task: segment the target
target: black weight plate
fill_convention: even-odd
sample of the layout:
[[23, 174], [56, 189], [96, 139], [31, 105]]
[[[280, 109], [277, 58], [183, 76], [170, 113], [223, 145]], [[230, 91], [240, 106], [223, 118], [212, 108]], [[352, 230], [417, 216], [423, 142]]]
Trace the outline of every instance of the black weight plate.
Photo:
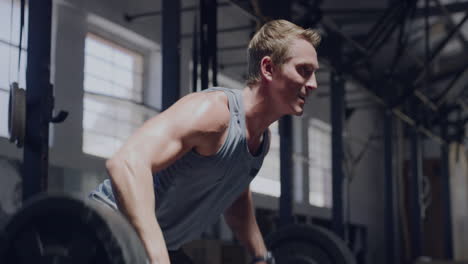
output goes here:
[[147, 263], [147, 256], [142, 244], [136, 233], [123, 216], [116, 212], [87, 199], [80, 199], [71, 195], [43, 195], [34, 199], [29, 202], [11, 218], [0, 235], [0, 263], [10, 264], [37, 263], [102, 264], [112, 264]]
[[334, 234], [326, 229], [317, 226], [309, 225], [291, 225], [277, 231], [266, 239], [267, 246], [274, 254], [277, 264], [283, 264], [292, 263], [292, 258], [300, 259], [308, 264], [318, 263], [323, 264], [355, 264], [356, 262], [352, 253], [343, 241]]
[[280, 259], [278, 263], [285, 263], [304, 264], [320, 264], [311, 258], [306, 256], [294, 255], [296, 256], [285, 256], [284, 258]]

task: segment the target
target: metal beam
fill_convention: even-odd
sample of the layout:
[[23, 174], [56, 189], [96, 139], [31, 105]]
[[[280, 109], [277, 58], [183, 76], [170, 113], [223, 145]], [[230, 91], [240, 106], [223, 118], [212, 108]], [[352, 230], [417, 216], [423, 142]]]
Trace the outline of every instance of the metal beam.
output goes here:
[[[455, 27], [455, 23], [452, 16], [448, 10], [444, 4], [443, 6], [440, 0], [433, 0], [436, 4], [437, 6], [442, 12], [445, 18], [448, 30], [452, 29]], [[463, 32], [459, 31], [458, 34], [458, 36], [460, 40], [463, 44], [466, 50], [467, 48], [468, 50], [468, 42], [465, 37], [464, 38]]]
[[28, 50], [26, 74], [26, 120], [25, 137], [23, 157], [23, 166], [22, 193], [24, 201], [39, 193], [47, 190], [49, 158], [48, 154], [49, 146], [49, 123], [51, 120], [53, 105], [52, 95], [52, 87], [50, 83], [51, 17], [52, 19], [52, 0], [45, 0], [41, 1], [33, 1], [29, 2], [28, 10], [29, 14], [28, 33]]
[[431, 108], [432, 110], [437, 111], [438, 107], [436, 103], [432, 102], [432, 100], [418, 91], [418, 85], [421, 83], [428, 72], [434, 61], [434, 59], [438, 57], [443, 49], [460, 29], [463, 24], [468, 20], [468, 11], [466, 11], [465, 15], [462, 19], [447, 35], [439, 44], [435, 49], [428, 57], [423, 68], [419, 72], [406, 93], [401, 96], [396, 100], [397, 104], [393, 106], [395, 107], [402, 104], [412, 95], [415, 95], [419, 100]]
[[393, 171], [393, 149], [392, 145], [393, 133], [393, 117], [392, 112], [387, 109], [384, 112], [384, 124], [383, 128], [384, 140], [384, 159], [385, 163], [384, 168], [384, 180], [385, 184], [384, 188], [385, 196], [385, 240], [387, 241], [386, 246], [386, 258], [387, 264], [399, 263], [396, 252], [397, 246], [396, 233], [398, 229], [397, 226], [397, 210], [395, 199], [395, 188], [396, 186]]
[[422, 163], [421, 142], [419, 133], [417, 129], [411, 127], [410, 131], [411, 135], [411, 153], [410, 168], [411, 168], [409, 176], [410, 186], [410, 193], [411, 237], [411, 260], [414, 261], [422, 255], [422, 234], [423, 236], [422, 227], [422, 208], [421, 204], [422, 182]]
[[345, 221], [344, 190], [343, 185], [345, 176], [343, 169], [344, 156], [343, 143], [343, 126], [345, 110], [344, 108], [345, 102], [345, 82], [342, 71], [342, 46], [338, 36], [333, 36], [333, 50], [335, 50], [334, 56], [331, 59], [333, 65], [335, 69], [330, 75], [331, 107], [332, 141], [332, 199], [333, 203], [332, 210], [332, 229], [338, 236], [344, 239], [345, 233]]
[[[199, 30], [200, 34], [200, 68], [201, 90], [207, 89], [209, 84], [209, 53], [207, 35], [207, 30], [206, 30], [208, 22], [207, 21], [207, 4], [205, 0], [199, 0], [200, 10], [200, 26]], [[182, 34], [183, 39], [185, 34]], [[186, 34], [190, 36], [193, 34]]]
[[424, 68], [422, 69], [413, 83], [414, 87], [419, 84], [422, 80], [426, 73], [429, 68], [431, 67], [434, 60], [436, 58], [440, 55], [441, 52], [453, 37], [460, 29], [463, 25], [468, 19], [468, 10], [467, 12], [466, 10], [465, 15], [462, 19], [449, 33], [438, 45], [435, 49], [429, 56], [428, 60], [426, 63]]
[[[411, 85], [408, 92], [401, 96], [396, 101], [396, 103], [392, 104], [392, 108], [396, 107], [406, 100], [410, 96], [408, 95], [413, 95], [430, 108], [435, 111], [437, 111], [438, 107], [436, 103], [432, 102], [432, 100], [417, 90], [418, 85], [421, 80], [421, 76], [423, 76], [428, 66], [429, 65], [425, 65], [423, 71], [419, 75], [417, 79]], [[333, 30], [333, 32], [338, 34], [341, 38], [345, 40], [349, 43], [353, 45], [356, 49], [358, 51], [363, 55], [365, 59], [369, 59], [370, 55], [366, 48], [362, 46], [358, 43], [354, 41], [349, 37], [338, 29], [337, 26], [332, 23], [330, 23], [331, 19], [324, 19], [324, 25]], [[467, 19], [468, 17], [468, 10], [465, 16], [457, 25], [446, 37], [439, 45], [434, 52], [430, 55], [429, 62], [431, 62], [445, 46], [446, 44], [460, 28]]]
[[[361, 84], [371, 97], [372, 97], [380, 104], [388, 108], [391, 108], [393, 113], [401, 120], [411, 126], [416, 127], [422, 133], [434, 140], [440, 144], [446, 144], [445, 140], [434, 134], [424, 127], [416, 125], [416, 122], [411, 118], [400, 110], [395, 107], [390, 106], [390, 105], [373, 91], [370, 84], [356, 73], [355, 70], [349, 70], [343, 73], [349, 75]], [[344, 33], [339, 30], [338, 28], [331, 26], [333, 29], [332, 33], [336, 36], [340, 36], [336, 41], [344, 40], [349, 41], [350, 38]], [[351, 41], [350, 43], [358, 47], [357, 50], [361, 51], [366, 49], [358, 43]], [[367, 56], [367, 53], [362, 54]]]
[[411, 127], [415, 128], [417, 130], [421, 133], [425, 135], [429, 138], [440, 144], [446, 144], [447, 142], [439, 136], [435, 134], [428, 129], [423, 126], [417, 124], [417, 123], [414, 119], [410, 117], [398, 108], [393, 108], [389, 105], [371, 89], [369, 88], [370, 86], [369, 82], [361, 77], [356, 73], [351, 71], [347, 73], [355, 80], [359, 82], [367, 93], [378, 103], [390, 109], [396, 117]]
[[180, 26], [181, 14], [180, 12], [181, 0], [162, 0], [162, 6], [163, 10], [162, 17], [162, 110], [164, 111], [179, 99], [180, 95]]
[[234, 0], [230, 0], [231, 4], [232, 3], [240, 9], [244, 14], [248, 16], [252, 19], [256, 21], [260, 22], [260, 20], [255, 13], [252, 6], [250, 1], [244, 1]]
[[[454, 67], [449, 67], [452, 69], [448, 69], [448, 67], [445, 62], [446, 68], [444, 69], [440, 69], [441, 71], [439, 74], [431, 76], [431, 80], [430, 78], [431, 83], [433, 83], [445, 81], [453, 76], [455, 76], [461, 69], [465, 70], [464, 69], [468, 68], [468, 60], [461, 60], [460, 59], [461, 63], [459, 63]], [[464, 53], [463, 55], [459, 56], [458, 57], [462, 58], [468, 56], [468, 53]]]
[[243, 45], [234, 45], [230, 46], [218, 47], [218, 51], [231, 51], [244, 50], [245, 52], [246, 48], [247, 50], [248, 44], [245, 44]]
[[[8, 46], [13, 47], [17, 49], [19, 49], [19, 45], [15, 44], [12, 43], [2, 39], [0, 39], [0, 43], [1, 43]], [[22, 52], [23, 51], [27, 51], [27, 49], [23, 47], [21, 47]]]
[[[239, 32], [249, 30], [253, 30], [255, 26], [251, 25], [242, 25], [240, 26], [230, 27], [217, 30], [217, 33], [220, 34], [236, 32]], [[188, 38], [192, 38], [192, 32], [187, 32], [189, 33], [183, 33], [182, 36], [183, 39]]]
[[[442, 202], [444, 210], [443, 216], [444, 236], [444, 253], [445, 259], [449, 260], [453, 260], [453, 246], [452, 225], [451, 202], [450, 173], [449, 164], [449, 145], [441, 145], [441, 165], [442, 191]], [[447, 119], [445, 116], [440, 128], [442, 137], [447, 139], [448, 135], [448, 128]]]
[[[324, 17], [333, 17], [339, 23], [345, 23], [350, 24], [357, 23], [374, 22], [385, 13], [387, 9], [377, 8], [347, 8], [343, 9], [337, 8], [325, 8], [321, 10], [323, 11]], [[444, 11], [438, 7], [429, 7], [429, 16], [439, 16], [444, 15], [446, 10], [449, 14], [453, 14], [461, 12], [465, 12], [468, 8], [468, 1], [452, 3], [444, 5]], [[425, 16], [425, 12], [424, 8], [417, 8], [415, 14], [415, 18], [420, 18]]]
[[192, 35], [193, 33], [192, 42], [192, 92], [197, 92], [198, 90], [197, 86], [198, 82], [198, 77], [199, 57], [199, 44], [198, 23], [198, 19], [199, 19], [197, 15], [195, 15], [194, 18], [193, 30]]
[[[158, 16], [162, 15], [162, 10], [158, 10], [154, 11], [144, 12], [133, 14], [127, 14], [129, 13], [124, 14], [124, 18], [128, 23], [132, 22], [137, 19], [148, 17]], [[194, 5], [190, 6], [184, 7], [181, 8], [181, 12], [191, 12], [196, 11], [200, 8], [199, 7], [198, 5]], [[231, 6], [233, 5], [229, 2], [222, 2], [217, 4], [218, 7], [224, 7]]]
[[218, 86], [217, 76], [218, 70], [218, 55], [217, 57], [218, 50], [217, 37], [218, 31], [217, 33], [218, 22], [217, 18], [218, 14], [217, 9], [217, 0], [208, 0], [208, 6], [207, 4], [208, 12], [208, 23], [207, 27], [208, 39], [208, 49], [210, 53], [210, 61], [212, 82], [212, 86]]
[[459, 71], [449, 83], [447, 86], [439, 96], [437, 96], [436, 100], [435, 98], [437, 106], [439, 107], [444, 103], [448, 96], [450, 90], [455, 87], [455, 85], [461, 78], [464, 74], [464, 73], [468, 72], [468, 67]]
[[247, 66], [247, 62], [232, 62], [230, 63], [221, 63], [220, 65], [220, 69], [228, 68], [239, 67], [243, 67]]
[[292, 117], [288, 115], [283, 117], [279, 122], [280, 144], [280, 179], [281, 193], [279, 201], [279, 207], [280, 225], [283, 226], [293, 223], [293, 162], [292, 158], [293, 148]]
[[[392, 6], [388, 7], [385, 12], [378, 20], [371, 29], [367, 35], [370, 36], [366, 40], [366, 44], [364, 45], [367, 49], [373, 46], [377, 40], [378, 36], [382, 35], [382, 32], [385, 32], [385, 30], [393, 25], [397, 24], [399, 15], [404, 11], [402, 7], [405, 2], [394, 2]], [[392, 30], [388, 31], [388, 32], [392, 32]]]
[[[290, 115], [286, 115], [279, 120], [280, 138], [280, 174], [281, 192], [279, 204], [280, 225], [283, 226], [291, 224], [294, 222], [293, 213], [293, 201], [294, 203], [293, 194], [294, 189], [293, 182], [293, 139], [293, 131], [292, 118]], [[281, 19], [291, 20], [291, 1], [275, 0], [270, 2], [271, 6], [276, 6], [275, 13], [269, 14], [268, 15], [275, 19]]]

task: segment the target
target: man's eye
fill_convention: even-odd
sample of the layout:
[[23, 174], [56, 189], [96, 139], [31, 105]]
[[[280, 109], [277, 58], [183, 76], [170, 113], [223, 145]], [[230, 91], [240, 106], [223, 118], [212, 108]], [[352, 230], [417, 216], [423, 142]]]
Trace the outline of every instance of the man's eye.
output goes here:
[[299, 74], [304, 77], [306, 73], [306, 71], [304, 67], [299, 67], [298, 70]]
[[300, 67], [300, 72], [302, 76], [307, 77], [311, 75], [312, 74], [312, 70], [308, 69], [310, 68], [304, 67]]

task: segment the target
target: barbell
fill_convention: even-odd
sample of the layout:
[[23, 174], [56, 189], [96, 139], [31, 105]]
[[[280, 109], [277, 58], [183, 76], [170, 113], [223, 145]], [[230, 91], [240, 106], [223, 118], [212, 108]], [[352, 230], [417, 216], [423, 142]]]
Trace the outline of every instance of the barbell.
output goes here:
[[[132, 227], [120, 213], [110, 209], [91, 200], [82, 199], [71, 195], [48, 194], [39, 196], [28, 202], [10, 218], [0, 234], [0, 263], [5, 264], [47, 263], [62, 264], [89, 264], [93, 263], [106, 264], [147, 264], [147, 256], [141, 241]], [[355, 264], [354, 257], [343, 241], [326, 229], [311, 225], [293, 225], [278, 230], [266, 239], [267, 246], [273, 253], [278, 264]]]

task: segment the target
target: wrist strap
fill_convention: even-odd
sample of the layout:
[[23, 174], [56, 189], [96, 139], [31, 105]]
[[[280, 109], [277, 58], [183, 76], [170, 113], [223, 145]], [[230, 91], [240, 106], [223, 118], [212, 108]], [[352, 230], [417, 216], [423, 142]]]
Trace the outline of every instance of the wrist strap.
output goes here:
[[254, 264], [260, 262], [265, 262], [269, 264], [275, 264], [275, 260], [272, 253], [269, 251], [263, 256], [258, 256], [254, 257], [252, 261], [251, 260], [251, 264]]

